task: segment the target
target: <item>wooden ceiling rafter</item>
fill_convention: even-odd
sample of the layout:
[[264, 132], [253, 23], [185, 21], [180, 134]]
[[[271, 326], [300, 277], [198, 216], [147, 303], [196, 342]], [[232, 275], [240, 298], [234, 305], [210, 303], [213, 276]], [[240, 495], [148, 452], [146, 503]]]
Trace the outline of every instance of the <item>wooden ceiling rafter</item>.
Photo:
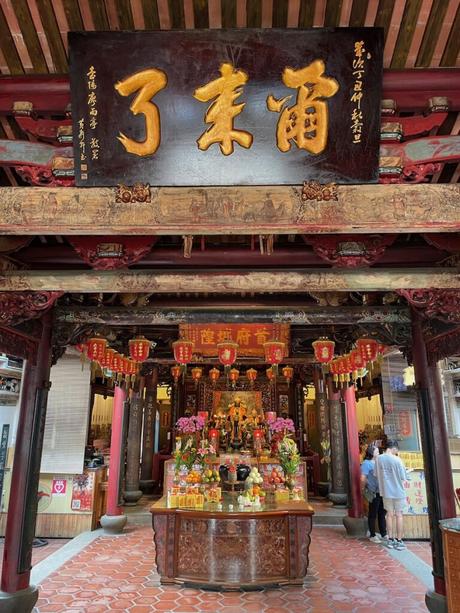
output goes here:
[[340, 2], [321, 0], [309, 2], [304, 0], [76, 0], [17, 0], [0, 4], [0, 74], [38, 74], [67, 72], [67, 31], [72, 30], [108, 30], [201, 28], [270, 27], [286, 28], [368, 26], [382, 26], [385, 31], [384, 65], [391, 68], [438, 67], [457, 67], [460, 47], [460, 0], [344, 0]]

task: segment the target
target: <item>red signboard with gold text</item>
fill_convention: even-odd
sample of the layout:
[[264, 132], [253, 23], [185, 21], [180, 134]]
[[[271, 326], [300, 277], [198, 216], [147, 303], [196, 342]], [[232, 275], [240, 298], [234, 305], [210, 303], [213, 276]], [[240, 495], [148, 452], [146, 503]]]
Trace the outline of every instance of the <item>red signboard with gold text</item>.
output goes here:
[[289, 324], [180, 324], [180, 333], [183, 338], [194, 342], [194, 352], [206, 356], [218, 356], [217, 344], [229, 340], [236, 342], [238, 346], [238, 356], [264, 356], [264, 343], [275, 339], [286, 343], [286, 350], [285, 355], [289, 356], [290, 328]]

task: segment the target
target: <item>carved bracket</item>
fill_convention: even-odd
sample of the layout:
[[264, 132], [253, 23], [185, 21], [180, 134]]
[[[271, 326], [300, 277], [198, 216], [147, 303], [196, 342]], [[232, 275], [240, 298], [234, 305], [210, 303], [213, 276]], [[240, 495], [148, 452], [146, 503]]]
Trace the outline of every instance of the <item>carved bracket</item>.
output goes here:
[[303, 237], [305, 242], [313, 247], [314, 252], [328, 263], [336, 267], [355, 268], [371, 265], [380, 259], [388, 246], [394, 242], [396, 235], [390, 234], [383, 235], [331, 235], [327, 236], [323, 235], [304, 235]]
[[69, 242], [84, 261], [96, 270], [113, 270], [121, 268], [125, 268], [145, 257], [151, 250], [153, 245], [156, 241], [156, 237], [130, 236], [120, 236], [116, 237], [110, 236], [103, 237], [99, 236], [77, 236], [75, 237], [69, 237]]
[[35, 364], [38, 345], [38, 339], [36, 342], [31, 338], [12, 329], [0, 326], [0, 351], [7, 354], [30, 361]]
[[410, 304], [421, 311], [421, 315], [427, 318], [435, 318], [450, 323], [460, 323], [460, 290], [456, 289], [402, 289], [397, 291], [398, 294], [406, 298]]
[[56, 300], [64, 292], [58, 291], [42, 291], [38, 292], [28, 291], [23, 292], [4, 292], [0, 293], [0, 324], [5, 325], [15, 325], [26, 320], [36, 318], [53, 305]]

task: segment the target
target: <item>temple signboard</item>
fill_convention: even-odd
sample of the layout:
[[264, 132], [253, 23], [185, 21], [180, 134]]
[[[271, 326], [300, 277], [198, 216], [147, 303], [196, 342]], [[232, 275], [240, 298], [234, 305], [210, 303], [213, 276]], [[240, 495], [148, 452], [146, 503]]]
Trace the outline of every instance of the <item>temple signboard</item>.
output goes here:
[[300, 184], [306, 180], [343, 183], [368, 183], [377, 181], [380, 132], [380, 112], [383, 36], [380, 28], [317, 28], [306, 30], [220, 30], [152, 32], [75, 32], [69, 34], [75, 174], [77, 186], [98, 186], [131, 185], [140, 182], [155, 186]]

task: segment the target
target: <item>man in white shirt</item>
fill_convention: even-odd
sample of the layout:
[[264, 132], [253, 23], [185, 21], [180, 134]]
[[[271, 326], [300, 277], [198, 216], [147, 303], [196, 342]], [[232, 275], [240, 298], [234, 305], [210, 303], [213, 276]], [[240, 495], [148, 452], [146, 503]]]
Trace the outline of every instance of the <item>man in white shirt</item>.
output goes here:
[[388, 536], [387, 547], [402, 550], [406, 548], [402, 539], [403, 535], [403, 512], [406, 505], [406, 495], [404, 487], [404, 482], [406, 479], [406, 470], [401, 460], [398, 456], [399, 445], [396, 440], [388, 440], [386, 451], [375, 459], [375, 474], [378, 480], [380, 494], [383, 499], [383, 505], [387, 513], [386, 517]]

